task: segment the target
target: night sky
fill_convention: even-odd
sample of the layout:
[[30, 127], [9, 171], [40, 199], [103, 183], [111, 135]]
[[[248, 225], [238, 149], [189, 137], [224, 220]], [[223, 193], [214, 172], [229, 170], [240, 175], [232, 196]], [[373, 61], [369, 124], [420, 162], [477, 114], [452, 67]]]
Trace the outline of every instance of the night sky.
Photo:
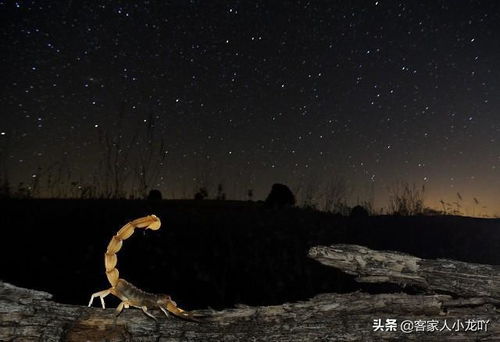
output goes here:
[[[126, 187], [133, 189], [134, 173], [148, 149], [155, 151], [155, 186], [168, 198], [192, 197], [195, 187], [206, 182], [213, 193], [218, 183], [223, 183], [229, 199], [246, 199], [247, 189], [254, 189], [254, 199], [263, 199], [275, 181], [290, 185], [296, 191], [314, 187], [319, 194], [332, 179], [344, 179], [349, 186], [351, 201], [375, 199], [376, 208], [387, 205], [387, 188], [400, 181], [427, 187], [425, 197], [427, 205], [440, 209], [439, 200], [456, 201], [460, 192], [464, 213], [500, 215], [500, 1], [182, 1], [0, 1], [1, 47], [0, 139], [2, 172], [14, 186], [22, 181], [29, 185], [38, 176], [41, 196], [51, 195], [43, 185], [63, 169], [79, 184], [96, 184], [103, 173], [103, 135], [123, 145], [123, 151], [130, 150], [125, 165], [131, 174]], [[147, 127], [153, 127], [154, 135], [148, 145]]]

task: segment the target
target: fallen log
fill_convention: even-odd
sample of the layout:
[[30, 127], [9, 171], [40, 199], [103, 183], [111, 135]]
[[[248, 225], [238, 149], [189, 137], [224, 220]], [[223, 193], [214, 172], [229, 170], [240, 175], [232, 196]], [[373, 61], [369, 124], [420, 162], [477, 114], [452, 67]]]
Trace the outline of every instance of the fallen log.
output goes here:
[[[0, 281], [0, 341], [326, 341], [358, 341], [409, 340], [417, 341], [470, 340], [500, 340], [500, 316], [495, 307], [497, 291], [494, 287], [498, 278], [498, 269], [494, 266], [469, 264], [446, 260], [441, 265], [439, 260], [425, 260], [398, 253], [372, 251], [361, 246], [335, 245], [327, 247], [316, 247], [310, 250], [309, 256], [323, 263], [356, 275], [360, 281], [379, 281], [417, 285], [426, 291], [421, 294], [414, 295], [406, 293], [372, 294], [357, 292], [342, 294], [322, 294], [305, 301], [272, 306], [251, 307], [242, 305], [221, 311], [205, 310], [196, 311], [196, 315], [204, 315], [203, 323], [190, 322], [172, 317], [162, 317], [161, 312], [151, 311], [159, 320], [154, 321], [139, 310], [129, 309], [117, 317], [114, 310], [62, 304], [51, 300], [51, 295], [45, 292], [20, 288]], [[439, 274], [457, 284], [445, 286], [443, 281], [433, 280]], [[456, 272], [450, 271], [452, 265], [460, 265], [458, 279]], [[473, 286], [477, 286], [478, 292], [474, 293]]]
[[404, 286], [414, 286], [428, 292], [448, 293], [459, 297], [480, 297], [491, 298], [492, 302], [497, 303], [500, 298], [500, 266], [476, 264], [444, 259], [431, 260], [423, 259], [403, 253], [372, 250], [362, 246], [354, 245], [337, 244], [330, 246], [319, 246], [309, 249], [309, 256], [327, 266], [333, 267], [355, 276], [357, 281], [368, 283], [392, 283]]

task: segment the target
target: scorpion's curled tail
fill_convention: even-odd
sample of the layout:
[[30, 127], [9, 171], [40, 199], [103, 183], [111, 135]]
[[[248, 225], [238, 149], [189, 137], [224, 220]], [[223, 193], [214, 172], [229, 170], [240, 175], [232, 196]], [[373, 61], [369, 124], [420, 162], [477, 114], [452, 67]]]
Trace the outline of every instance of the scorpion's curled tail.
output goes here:
[[117, 263], [117, 257], [116, 253], [121, 249], [123, 240], [128, 239], [134, 232], [135, 228], [141, 228], [154, 230], [158, 230], [161, 225], [160, 219], [154, 215], [139, 218], [124, 225], [112, 238], [108, 245], [105, 255], [105, 263], [106, 275], [113, 288], [117, 285], [119, 278], [119, 272], [116, 267]]

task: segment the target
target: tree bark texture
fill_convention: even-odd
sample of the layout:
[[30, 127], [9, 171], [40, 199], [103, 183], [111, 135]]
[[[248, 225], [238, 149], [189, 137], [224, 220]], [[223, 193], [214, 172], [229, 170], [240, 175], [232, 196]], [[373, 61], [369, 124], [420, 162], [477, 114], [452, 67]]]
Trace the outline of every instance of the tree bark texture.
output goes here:
[[[358, 277], [358, 281], [387, 282], [417, 286], [428, 292], [415, 295], [405, 293], [371, 294], [360, 292], [344, 294], [321, 294], [307, 301], [260, 307], [240, 306], [222, 311], [200, 310], [195, 313], [205, 316], [202, 323], [185, 321], [172, 316], [166, 317], [158, 310], [152, 310], [158, 321], [145, 316], [139, 309], [127, 309], [117, 318], [114, 309], [90, 308], [53, 302], [49, 293], [20, 288], [0, 281], [0, 341], [329, 341], [380, 341], [385, 340], [443, 341], [500, 340], [500, 316], [495, 306], [498, 302], [498, 286], [499, 272], [496, 266], [470, 264], [451, 260], [425, 260], [398, 253], [373, 251], [361, 246], [345, 245], [335, 245], [327, 247], [319, 246], [311, 249], [309, 256], [327, 265], [339, 268]], [[398, 322], [409, 321], [416, 326], [421, 322], [438, 322], [438, 329], [447, 321], [450, 329], [404, 332], [400, 329], [376, 329], [377, 322], [386, 322], [392, 318]], [[466, 331], [465, 326], [452, 329], [452, 324], [471, 320], [489, 322], [487, 329]]]

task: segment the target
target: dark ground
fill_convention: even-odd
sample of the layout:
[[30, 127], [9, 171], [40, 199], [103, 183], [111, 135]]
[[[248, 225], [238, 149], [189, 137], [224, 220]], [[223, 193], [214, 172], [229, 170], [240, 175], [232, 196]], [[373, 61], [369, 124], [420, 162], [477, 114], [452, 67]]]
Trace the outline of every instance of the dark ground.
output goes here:
[[[500, 264], [500, 220], [447, 216], [425, 217], [403, 217], [383, 216], [363, 218], [342, 217], [305, 209], [291, 208], [278, 211], [267, 210], [253, 202], [173, 200], [156, 202], [121, 200], [1, 200], [0, 279], [20, 286], [47, 291], [54, 294], [57, 301], [86, 306], [91, 293], [110, 287], [104, 274], [103, 255], [110, 239], [124, 223], [139, 217], [154, 213], [161, 218], [163, 225], [159, 231], [136, 231], [118, 254], [118, 267], [121, 276], [145, 290], [170, 294], [179, 306], [187, 309], [211, 307], [217, 309], [233, 306], [238, 303], [252, 305], [268, 305], [307, 299], [322, 292], [348, 292], [360, 289], [372, 292], [401, 291], [395, 286], [368, 286], [355, 283], [351, 277], [306, 258], [308, 248], [315, 245], [337, 243], [356, 243], [375, 249], [397, 250], [425, 258], [446, 258], [479, 263]], [[113, 306], [119, 302], [107, 299], [108, 305]]]

